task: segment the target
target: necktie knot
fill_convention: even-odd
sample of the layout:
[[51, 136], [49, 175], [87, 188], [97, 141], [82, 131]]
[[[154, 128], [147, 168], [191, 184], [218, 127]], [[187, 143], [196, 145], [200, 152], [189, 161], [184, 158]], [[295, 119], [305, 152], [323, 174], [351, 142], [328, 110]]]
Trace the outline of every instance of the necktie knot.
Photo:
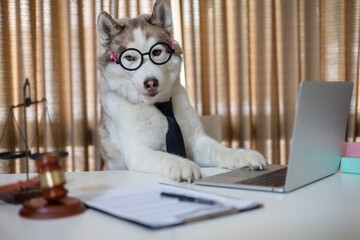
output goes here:
[[155, 106], [167, 117], [174, 117], [173, 109], [172, 105], [172, 101], [170, 98], [170, 101], [166, 102], [155, 103]]

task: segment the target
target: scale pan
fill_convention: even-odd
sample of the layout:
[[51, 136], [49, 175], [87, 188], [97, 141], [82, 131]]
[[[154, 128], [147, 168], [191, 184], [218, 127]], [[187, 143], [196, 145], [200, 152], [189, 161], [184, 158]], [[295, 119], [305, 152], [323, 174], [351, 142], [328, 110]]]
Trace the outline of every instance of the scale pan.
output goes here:
[[48, 155], [55, 155], [60, 157], [60, 159], [66, 158], [68, 156], [68, 152], [57, 151], [53, 151], [53, 152], [36, 153], [31, 153], [29, 156], [30, 159], [36, 160], [41, 157]]
[[21, 150], [22, 151], [6, 152], [0, 153], [0, 159], [9, 160], [18, 158], [22, 158], [26, 156], [26, 153], [30, 154], [30, 152], [29, 151]]

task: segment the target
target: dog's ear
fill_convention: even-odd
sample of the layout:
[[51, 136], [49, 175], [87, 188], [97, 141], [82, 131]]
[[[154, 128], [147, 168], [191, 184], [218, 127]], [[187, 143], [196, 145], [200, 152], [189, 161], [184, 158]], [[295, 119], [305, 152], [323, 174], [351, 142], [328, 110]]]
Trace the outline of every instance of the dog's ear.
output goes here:
[[110, 41], [112, 36], [113, 36], [119, 33], [123, 30], [124, 27], [115, 22], [115, 20], [106, 12], [104, 11], [99, 14], [97, 23], [97, 27], [100, 39], [100, 41], [105, 43]]
[[173, 32], [172, 18], [170, 4], [168, 0], [157, 0], [155, 3], [154, 7], [153, 12], [150, 18], [150, 23], [161, 27], [165, 29], [170, 35], [172, 38]]

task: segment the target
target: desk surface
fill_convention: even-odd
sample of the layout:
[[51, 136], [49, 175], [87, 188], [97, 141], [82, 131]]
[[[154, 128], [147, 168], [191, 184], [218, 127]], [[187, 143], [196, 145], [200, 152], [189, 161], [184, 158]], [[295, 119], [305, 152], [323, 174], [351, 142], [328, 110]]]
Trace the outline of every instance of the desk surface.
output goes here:
[[[21, 206], [8, 204], [0, 200], [0, 239], [9, 240], [25, 239], [30, 240], [55, 239], [82, 239], [86, 240], [99, 239], [162, 239], [181, 240], [204, 239], [208, 240], [215, 239], [324, 239], [360, 239], [360, 175], [346, 174], [336, 174], [290, 193], [284, 194], [200, 186], [184, 183], [179, 184], [166, 178], [154, 175], [128, 171], [104, 171], [102, 172], [88, 172], [66, 173], [67, 182], [66, 187], [69, 191], [69, 197], [73, 193], [80, 193], [115, 188], [144, 185], [157, 182], [161, 182], [244, 199], [255, 200], [263, 204], [263, 208], [246, 212], [160, 230], [150, 230], [93, 210], [87, 210], [84, 214], [67, 218], [52, 220], [30, 220], [19, 217], [18, 213]], [[0, 185], [7, 184], [26, 179], [24, 174], [1, 174], [0, 179]], [[203, 175], [208, 176], [225, 170], [211, 169], [202, 169]]]

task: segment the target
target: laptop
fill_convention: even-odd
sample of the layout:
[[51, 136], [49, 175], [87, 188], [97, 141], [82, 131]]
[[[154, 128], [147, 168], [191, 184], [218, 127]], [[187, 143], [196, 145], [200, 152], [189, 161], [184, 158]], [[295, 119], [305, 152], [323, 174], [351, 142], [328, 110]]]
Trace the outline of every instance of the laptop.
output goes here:
[[340, 164], [342, 149], [345, 137], [353, 86], [353, 82], [328, 82], [306, 81], [301, 83], [297, 103], [290, 150], [287, 166], [283, 165], [269, 165], [269, 169], [256, 171], [244, 170], [235, 170], [212, 176], [206, 177], [194, 183], [200, 185], [224, 187], [277, 192], [289, 192], [338, 172]]

